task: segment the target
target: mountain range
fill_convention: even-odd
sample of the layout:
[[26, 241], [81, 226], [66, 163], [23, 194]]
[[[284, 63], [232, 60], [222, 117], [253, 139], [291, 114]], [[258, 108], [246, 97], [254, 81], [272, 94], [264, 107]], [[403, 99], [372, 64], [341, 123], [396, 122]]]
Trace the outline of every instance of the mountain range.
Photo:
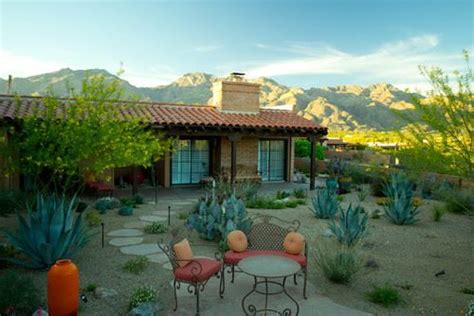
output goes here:
[[[415, 97], [423, 97], [418, 94], [403, 91], [387, 83], [378, 83], [364, 87], [356, 85], [346, 85], [331, 87], [304, 89], [300, 87], [290, 87], [283, 85], [272, 79], [261, 77], [251, 81], [261, 84], [260, 102], [264, 106], [291, 105], [293, 111], [304, 117], [335, 130], [392, 130], [401, 128], [405, 125], [393, 112], [398, 111], [409, 111], [414, 107], [410, 102]], [[124, 80], [102, 69], [76, 70], [66, 68], [58, 71], [24, 78], [13, 78], [9, 93], [16, 93], [22, 95], [45, 95], [50, 87], [56, 96], [65, 96], [69, 88], [80, 90], [82, 80], [87, 76], [102, 75], [107, 78], [121, 80], [126, 94], [137, 96], [143, 100], [165, 102], [195, 104], [208, 104], [212, 97], [211, 84], [220, 78], [204, 73], [189, 73], [184, 75], [170, 84], [153, 87], [136, 87]], [[8, 89], [8, 81], [0, 78], [0, 93], [6, 93]]]

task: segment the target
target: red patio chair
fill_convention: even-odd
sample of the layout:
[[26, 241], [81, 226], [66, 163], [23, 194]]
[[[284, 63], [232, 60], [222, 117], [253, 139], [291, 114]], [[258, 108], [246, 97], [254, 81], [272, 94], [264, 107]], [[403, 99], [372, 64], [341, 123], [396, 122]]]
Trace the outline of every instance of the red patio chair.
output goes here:
[[[220, 272], [222, 268], [222, 255], [218, 252], [215, 253], [215, 258], [200, 257], [196, 257], [191, 260], [186, 259], [184, 260], [177, 259], [173, 247], [176, 241], [172, 241], [166, 244], [162, 242], [158, 243], [159, 247], [168, 258], [172, 266], [174, 279], [173, 284], [175, 303], [174, 311], [178, 309], [177, 290], [180, 289], [182, 283], [188, 284], [188, 292], [194, 294], [196, 297], [196, 316], [200, 315], [200, 292], [204, 291], [206, 284], [213, 275], [220, 279], [219, 296], [223, 299], [224, 279]], [[182, 267], [178, 265], [178, 261], [190, 261], [189, 263]], [[193, 245], [193, 247], [200, 246], [206, 246], [204, 245]]]

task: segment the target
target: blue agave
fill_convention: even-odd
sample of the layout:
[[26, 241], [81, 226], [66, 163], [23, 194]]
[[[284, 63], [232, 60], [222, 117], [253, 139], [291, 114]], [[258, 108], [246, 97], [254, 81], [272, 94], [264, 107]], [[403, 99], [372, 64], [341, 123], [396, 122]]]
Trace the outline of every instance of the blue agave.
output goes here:
[[364, 213], [363, 207], [357, 206], [354, 209], [350, 204], [346, 211], [340, 209], [340, 217], [338, 222], [333, 220], [329, 225], [329, 229], [333, 232], [339, 242], [340, 243], [348, 247], [354, 247], [366, 233], [368, 225], [368, 215]]
[[88, 242], [89, 238], [86, 225], [82, 222], [82, 212], [75, 218], [75, 197], [68, 202], [65, 197], [59, 198], [54, 195], [44, 196], [39, 194], [33, 207], [28, 206], [28, 214], [24, 217], [17, 213], [18, 230], [15, 232], [7, 231], [6, 234], [8, 240], [17, 250], [28, 257], [30, 261], [9, 260], [21, 265], [31, 268], [47, 268], [54, 264], [58, 259], [71, 258]]
[[339, 208], [339, 203], [337, 199], [336, 191], [333, 189], [318, 189], [315, 194], [312, 198], [313, 209], [312, 210], [315, 216], [315, 217], [323, 219], [329, 219], [334, 218]]
[[391, 174], [390, 181], [384, 186], [384, 192], [388, 198], [388, 203], [384, 207], [385, 215], [393, 224], [402, 225], [412, 224], [418, 221], [417, 217], [419, 213], [418, 207], [413, 205], [414, 184], [402, 173]]

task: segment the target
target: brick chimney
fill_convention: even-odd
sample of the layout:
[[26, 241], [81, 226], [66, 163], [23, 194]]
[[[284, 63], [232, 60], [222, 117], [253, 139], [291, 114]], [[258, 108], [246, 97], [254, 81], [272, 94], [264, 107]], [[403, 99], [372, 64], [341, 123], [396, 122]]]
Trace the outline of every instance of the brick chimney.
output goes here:
[[258, 114], [260, 106], [259, 102], [260, 90], [260, 85], [243, 81], [242, 74], [233, 73], [230, 80], [226, 80], [218, 81], [213, 84], [213, 105], [219, 110], [223, 112], [249, 113]]

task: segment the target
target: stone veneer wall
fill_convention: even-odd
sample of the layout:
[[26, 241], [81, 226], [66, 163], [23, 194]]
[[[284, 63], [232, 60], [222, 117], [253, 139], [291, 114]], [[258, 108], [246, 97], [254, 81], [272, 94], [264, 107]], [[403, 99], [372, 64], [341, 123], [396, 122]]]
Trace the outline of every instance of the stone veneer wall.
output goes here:
[[[254, 176], [258, 175], [258, 138], [243, 137], [243, 138], [236, 142], [237, 158], [237, 179], [244, 177]], [[230, 177], [231, 163], [231, 144], [227, 137], [222, 137], [221, 144], [221, 150], [220, 154], [221, 160], [221, 171], [228, 174]]]

